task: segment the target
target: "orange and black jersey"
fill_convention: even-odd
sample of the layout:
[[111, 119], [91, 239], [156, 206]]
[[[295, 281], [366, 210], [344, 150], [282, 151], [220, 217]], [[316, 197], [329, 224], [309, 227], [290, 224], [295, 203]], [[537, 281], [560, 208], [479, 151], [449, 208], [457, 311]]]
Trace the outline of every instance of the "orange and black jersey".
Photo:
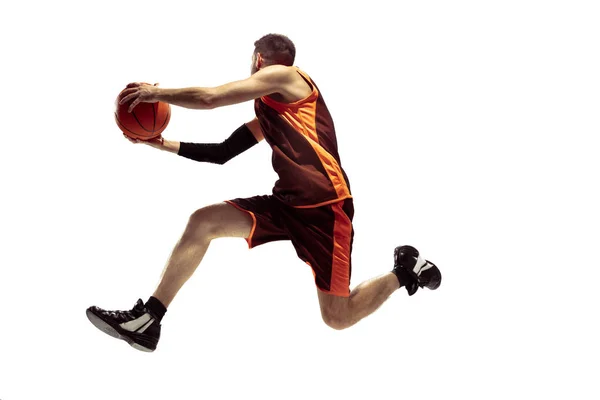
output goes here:
[[273, 195], [284, 203], [297, 208], [317, 207], [346, 199], [352, 197], [347, 176], [342, 168], [338, 150], [334, 124], [318, 87], [306, 73], [295, 67], [297, 71], [312, 88], [312, 92], [308, 97], [293, 103], [280, 103], [266, 96], [255, 100], [255, 112], [260, 124], [265, 141], [272, 147], [273, 152], [272, 161], [273, 167], [279, 178], [273, 189]]

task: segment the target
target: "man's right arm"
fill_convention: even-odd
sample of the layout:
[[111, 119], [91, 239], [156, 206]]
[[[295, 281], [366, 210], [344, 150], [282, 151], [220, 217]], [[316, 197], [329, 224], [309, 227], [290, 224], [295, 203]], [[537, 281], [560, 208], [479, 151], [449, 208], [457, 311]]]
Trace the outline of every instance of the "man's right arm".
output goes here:
[[253, 120], [245, 124], [252, 133], [257, 141], [258, 142], [259, 142], [264, 139], [264, 137], [259, 123], [258, 118], [255, 117]]
[[161, 145], [160, 145], [159, 149], [177, 154], [179, 152], [180, 146], [180, 142], [178, 141], [163, 140]]
[[147, 144], [165, 151], [168, 151], [193, 160], [201, 162], [207, 162], [222, 165], [228, 161], [254, 146], [259, 142], [264, 139], [258, 120], [256, 118], [251, 121], [242, 125], [231, 134], [231, 136], [221, 143], [196, 143], [162, 140], [162, 143], [158, 142], [149, 142]]

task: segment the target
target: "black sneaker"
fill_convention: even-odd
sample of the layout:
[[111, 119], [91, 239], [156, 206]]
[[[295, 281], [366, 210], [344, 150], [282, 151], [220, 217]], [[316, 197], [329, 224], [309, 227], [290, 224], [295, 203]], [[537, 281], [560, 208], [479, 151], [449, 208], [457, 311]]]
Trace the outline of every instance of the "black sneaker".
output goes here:
[[437, 266], [429, 261], [421, 258], [418, 250], [411, 246], [398, 246], [394, 252], [394, 270], [401, 268], [407, 271], [410, 278], [408, 283], [405, 285], [406, 289], [411, 296], [417, 291], [418, 287], [425, 287], [431, 290], [437, 289], [441, 283], [441, 273]]
[[134, 348], [142, 351], [151, 352], [155, 350], [160, 337], [161, 326], [157, 319], [144, 305], [140, 298], [132, 310], [122, 311], [108, 311], [95, 306], [90, 307], [86, 311], [87, 316], [92, 324], [105, 333], [113, 337], [124, 340]]

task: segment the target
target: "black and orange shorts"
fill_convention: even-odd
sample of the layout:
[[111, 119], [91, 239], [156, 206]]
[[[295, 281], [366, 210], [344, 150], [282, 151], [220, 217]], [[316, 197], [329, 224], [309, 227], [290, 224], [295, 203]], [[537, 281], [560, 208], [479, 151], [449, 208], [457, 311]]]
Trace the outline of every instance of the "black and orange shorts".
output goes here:
[[351, 255], [354, 233], [352, 223], [354, 212], [352, 197], [338, 202], [314, 208], [297, 208], [287, 205], [271, 195], [265, 195], [246, 198], [239, 198], [225, 202], [251, 215], [253, 220], [253, 227], [249, 236], [246, 240], [250, 249], [269, 242], [284, 240], [290, 240], [294, 247], [299, 258], [311, 267], [317, 288], [324, 292], [338, 296], [348, 297], [350, 293], [351, 261]]

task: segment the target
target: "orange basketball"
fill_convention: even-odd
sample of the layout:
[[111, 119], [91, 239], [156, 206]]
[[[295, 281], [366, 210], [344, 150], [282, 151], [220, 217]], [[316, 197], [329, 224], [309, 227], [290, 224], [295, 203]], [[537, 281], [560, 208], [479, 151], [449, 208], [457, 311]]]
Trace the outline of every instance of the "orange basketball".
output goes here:
[[128, 109], [131, 103], [131, 101], [120, 105], [119, 102], [121, 98], [122, 91], [116, 99], [115, 119], [118, 126], [124, 134], [133, 139], [148, 140], [159, 137], [167, 126], [170, 120], [171, 111], [168, 103], [159, 102], [153, 103], [139, 103], [129, 114]]

